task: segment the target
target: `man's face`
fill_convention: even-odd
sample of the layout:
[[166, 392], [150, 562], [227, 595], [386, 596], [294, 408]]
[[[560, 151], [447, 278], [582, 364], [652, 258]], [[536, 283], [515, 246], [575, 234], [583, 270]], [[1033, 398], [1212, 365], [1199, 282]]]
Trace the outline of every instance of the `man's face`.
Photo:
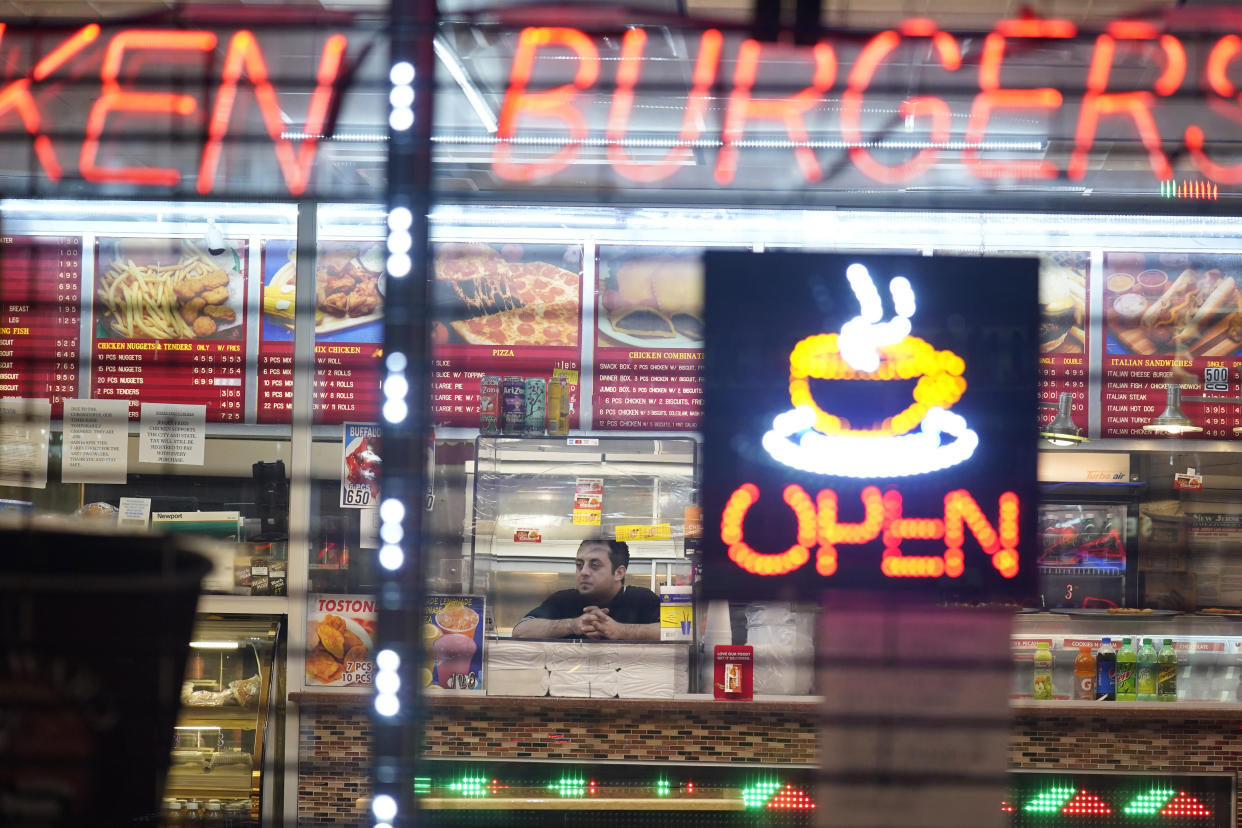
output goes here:
[[577, 580], [577, 589], [582, 597], [604, 601], [609, 600], [619, 591], [626, 567], [619, 567], [614, 571], [609, 557], [607, 545], [594, 544], [581, 547], [576, 558]]

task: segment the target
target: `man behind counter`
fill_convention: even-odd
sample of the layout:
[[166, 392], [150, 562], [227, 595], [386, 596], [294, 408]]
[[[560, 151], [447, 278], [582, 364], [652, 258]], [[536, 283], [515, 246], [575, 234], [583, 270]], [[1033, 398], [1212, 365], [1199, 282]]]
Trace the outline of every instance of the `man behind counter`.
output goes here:
[[659, 598], [647, 588], [625, 585], [623, 581], [629, 562], [629, 551], [626, 542], [587, 539], [580, 546], [576, 556], [577, 588], [555, 592], [514, 626], [512, 633], [513, 638], [550, 638], [583, 637], [590, 639], [633, 640], [660, 640]]

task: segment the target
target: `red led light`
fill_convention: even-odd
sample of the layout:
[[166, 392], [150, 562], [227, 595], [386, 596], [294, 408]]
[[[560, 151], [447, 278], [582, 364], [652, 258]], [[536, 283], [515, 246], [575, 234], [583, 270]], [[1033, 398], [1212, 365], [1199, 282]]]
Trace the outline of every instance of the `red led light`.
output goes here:
[[1179, 792], [1176, 796], [1171, 799], [1159, 813], [1163, 816], [1181, 816], [1210, 817], [1213, 813], [1203, 805], [1198, 799], [1183, 792]]
[[508, 789], [509, 785], [500, 785], [496, 779], [492, 779], [490, 783], [484, 788], [493, 795], [496, 795], [499, 791]]
[[783, 810], [813, 810], [816, 806], [814, 802], [804, 791], [794, 788], [790, 784], [786, 784], [784, 788], [777, 792], [768, 803], [766, 807], [770, 809]]
[[597, 786], [595, 781], [591, 780], [588, 784], [588, 793], [591, 795], [595, 795], [597, 792]]
[[693, 795], [695, 786], [693, 782], [689, 781], [686, 785], [686, 792]]
[[1096, 794], [1086, 791], [1079, 791], [1072, 799], [1063, 806], [1060, 813], [1070, 815], [1107, 815], [1113, 812]]
[[1000, 808], [1001, 812], [1006, 813], [1014, 813], [1015, 809], [1013, 805], [1007, 801], [1002, 801]]

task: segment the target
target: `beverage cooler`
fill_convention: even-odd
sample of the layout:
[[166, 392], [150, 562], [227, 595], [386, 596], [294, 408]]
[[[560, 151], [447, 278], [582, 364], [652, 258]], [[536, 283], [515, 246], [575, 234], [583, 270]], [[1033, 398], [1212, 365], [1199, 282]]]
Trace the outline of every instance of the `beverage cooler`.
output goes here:
[[1043, 608], [1106, 609], [1127, 606], [1127, 543], [1130, 506], [1125, 503], [1107, 503], [1079, 502], [1053, 503], [1044, 502], [1038, 506], [1039, 545], [1038, 562], [1040, 601]]
[[286, 665], [282, 616], [199, 616], [193, 631], [181, 693], [181, 707], [175, 727], [163, 809], [169, 824], [216, 819], [235, 825], [258, 825], [262, 814], [265, 825], [280, 801], [283, 781], [273, 768], [284, 750], [283, 706]]

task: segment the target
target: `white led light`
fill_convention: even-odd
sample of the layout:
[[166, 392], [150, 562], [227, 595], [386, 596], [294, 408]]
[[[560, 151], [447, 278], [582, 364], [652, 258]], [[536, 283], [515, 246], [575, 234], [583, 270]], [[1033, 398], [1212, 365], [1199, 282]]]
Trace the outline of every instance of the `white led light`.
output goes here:
[[399, 132], [407, 130], [413, 125], [414, 119], [413, 111], [408, 108], [395, 109], [390, 113], [389, 124], [392, 129]]
[[402, 231], [409, 230], [412, 225], [412, 213], [408, 208], [402, 207], [398, 207], [389, 212], [387, 223], [390, 230], [395, 231]]
[[399, 254], [408, 253], [412, 246], [412, 236], [407, 231], [401, 230], [395, 230], [389, 233], [387, 241], [387, 246], [390, 253], [395, 254]]
[[389, 255], [387, 262], [387, 270], [388, 274], [394, 277], [403, 277], [409, 274], [412, 264], [411, 259], [406, 253]]
[[381, 671], [376, 674], [374, 682], [375, 687], [378, 692], [384, 694], [396, 694], [400, 688], [401, 684], [399, 675], [393, 671]]
[[404, 421], [408, 415], [408, 406], [404, 400], [396, 399], [390, 399], [384, 403], [382, 410], [385, 420], [390, 423], [400, 423]]
[[396, 800], [391, 796], [387, 794], [379, 794], [372, 799], [372, 811], [377, 819], [385, 821], [391, 821], [396, 817], [398, 810], [398, 806]]
[[385, 366], [389, 372], [398, 373], [404, 371], [408, 365], [408, 361], [404, 353], [399, 351], [394, 351], [387, 355], [385, 362]]
[[[380, 715], [388, 717], [394, 716], [400, 711], [400, 703], [397, 695], [387, 694], [377, 694], [374, 705], [376, 710]], [[393, 815], [395, 817], [395, 805]], [[375, 806], [373, 803], [373, 810]]]
[[914, 312], [914, 294], [909, 282], [903, 277], [897, 277], [890, 282], [890, 289], [898, 315], [885, 324], [880, 322], [883, 313], [880, 296], [866, 267], [855, 262], [846, 269], [846, 276], [860, 306], [860, 314], [846, 322], [842, 327], [838, 340], [841, 357], [857, 371], [874, 372], [880, 365], [879, 347], [901, 342], [911, 331], [910, 317]]
[[407, 61], [402, 61], [393, 65], [390, 70], [390, 82], [395, 85], [411, 85], [415, 77], [415, 71], [413, 65]]
[[408, 393], [409, 387], [407, 379], [401, 373], [388, 376], [384, 381], [383, 386], [383, 391], [387, 399], [394, 400], [403, 400]]
[[390, 571], [394, 571], [398, 569], [403, 565], [404, 559], [404, 554], [400, 546], [392, 544], [385, 544], [381, 549], [378, 557], [381, 566]]
[[400, 656], [394, 650], [388, 649], [383, 649], [376, 654], [375, 662], [379, 670], [384, 671], [395, 671], [399, 669], [401, 661]]
[[378, 822], [373, 825], [373, 828], [393, 828], [392, 824], [385, 822]]
[[[822, 434], [811, 429], [815, 418], [815, 411], [806, 405], [780, 415], [773, 419], [773, 428], [764, 435], [762, 443], [769, 455], [779, 462], [796, 469], [831, 476], [882, 478], [923, 474], [947, 468], [969, 459], [978, 445], [978, 435], [967, 427], [965, 418], [939, 407], [930, 408], [918, 430], [904, 435], [885, 438]], [[951, 442], [944, 442], [946, 436], [953, 438]]]
[[399, 523], [386, 522], [381, 524], [379, 532], [381, 539], [389, 544], [399, 544], [404, 537], [404, 531], [402, 527]]
[[389, 95], [390, 105], [394, 108], [410, 108], [413, 104], [415, 95], [412, 86], [406, 84], [402, 84], [393, 87]]
[[403, 504], [399, 499], [390, 497], [383, 500], [379, 510], [380, 519], [386, 522], [400, 523], [403, 519], [405, 515], [405, 509]]

